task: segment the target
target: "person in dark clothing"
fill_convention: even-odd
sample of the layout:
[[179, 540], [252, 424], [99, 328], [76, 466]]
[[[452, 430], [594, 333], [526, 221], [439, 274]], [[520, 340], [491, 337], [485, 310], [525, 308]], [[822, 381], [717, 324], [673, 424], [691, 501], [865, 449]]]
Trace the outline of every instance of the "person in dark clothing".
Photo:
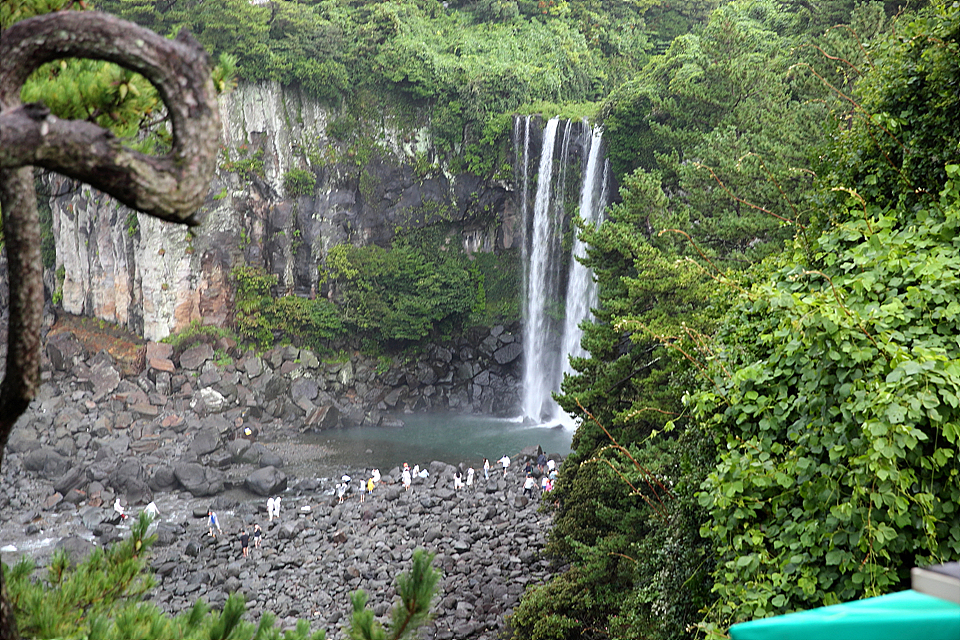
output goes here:
[[255, 524], [253, 529], [254, 547], [257, 548], [261, 548], [262, 534], [262, 530], [259, 524]]
[[245, 529], [241, 529], [240, 538], [242, 549], [242, 555], [244, 558], [248, 557], [248, 553], [249, 535]]

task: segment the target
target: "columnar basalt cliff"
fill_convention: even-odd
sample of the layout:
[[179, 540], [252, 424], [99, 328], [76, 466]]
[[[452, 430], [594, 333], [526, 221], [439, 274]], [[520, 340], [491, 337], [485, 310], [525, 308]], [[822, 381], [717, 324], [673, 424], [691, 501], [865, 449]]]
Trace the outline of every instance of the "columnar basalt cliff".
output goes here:
[[[223, 130], [220, 166], [204, 207], [202, 226], [193, 232], [142, 216], [88, 188], [55, 176], [49, 179], [58, 270], [49, 283], [65, 311], [115, 322], [153, 340], [161, 339], [196, 320], [219, 326], [230, 323], [232, 303], [231, 269], [239, 263], [260, 266], [279, 277], [279, 293], [321, 295], [318, 268], [332, 245], [386, 243], [400, 230], [421, 227], [440, 220], [450, 223], [454, 240], [470, 252], [513, 248], [519, 240], [519, 217], [507, 183], [486, 181], [469, 174], [450, 175], [438, 160], [425, 129], [400, 126], [388, 116], [334, 140], [329, 131], [342, 115], [324, 108], [295, 89], [266, 83], [243, 84], [222, 98]], [[289, 177], [309, 176], [293, 187]]]

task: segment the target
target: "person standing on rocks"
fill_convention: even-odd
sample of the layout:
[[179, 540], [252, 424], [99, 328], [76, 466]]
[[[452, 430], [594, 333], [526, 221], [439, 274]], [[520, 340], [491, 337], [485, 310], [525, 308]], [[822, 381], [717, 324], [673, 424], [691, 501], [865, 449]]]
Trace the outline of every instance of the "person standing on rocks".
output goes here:
[[217, 515], [213, 510], [208, 510], [208, 519], [209, 533], [210, 537], [216, 537], [216, 534], [214, 532], [214, 527], [220, 533], [222, 534], [222, 529], [221, 529]]
[[342, 504], [345, 499], [345, 495], [347, 487], [345, 483], [342, 482], [337, 484], [338, 504]]
[[373, 469], [371, 473], [371, 479], [375, 487], [381, 480], [381, 474], [379, 469]]
[[268, 521], [273, 521], [274, 502], [274, 497], [269, 497], [267, 501]]
[[372, 477], [367, 480], [367, 493], [372, 494], [373, 491], [376, 485], [376, 482], [373, 477]]
[[273, 507], [273, 514], [279, 521], [280, 517], [281, 498], [278, 496], [274, 498]]
[[254, 548], [261, 548], [262, 535], [262, 530], [259, 524], [260, 523], [256, 523], [253, 528]]
[[248, 555], [249, 535], [245, 529], [241, 528], [240, 536], [240, 540], [242, 549], [242, 557], [247, 559]]
[[126, 518], [125, 510], [121, 503], [121, 498], [118, 496], [115, 501], [114, 506], [114, 510], [119, 516], [121, 520]]
[[537, 458], [537, 466], [540, 473], [543, 473], [547, 462], [546, 456], [542, 451]]
[[475, 471], [471, 466], [468, 470], [466, 480], [466, 485], [469, 487], [473, 486], [474, 481]]
[[401, 476], [402, 483], [405, 490], [409, 490], [411, 485], [412, 479], [410, 470], [408, 464], [404, 462], [403, 466], [403, 470]]
[[490, 466], [489, 460], [485, 457], [483, 460], [483, 469], [485, 476], [485, 480], [489, 480], [489, 476]]
[[459, 491], [464, 485], [463, 482], [463, 478], [462, 474], [458, 471], [454, 477], [454, 487], [455, 491]]
[[359, 500], [361, 504], [365, 501], [366, 493], [366, 488], [367, 486], [365, 480], [361, 478], [360, 481]]
[[536, 486], [536, 482], [532, 475], [528, 473], [525, 478], [523, 486], [523, 494], [528, 497], [532, 499], [533, 495], [533, 491]]
[[497, 462], [502, 465], [504, 478], [506, 478], [508, 469], [510, 465], [510, 459], [508, 455], [503, 455]]

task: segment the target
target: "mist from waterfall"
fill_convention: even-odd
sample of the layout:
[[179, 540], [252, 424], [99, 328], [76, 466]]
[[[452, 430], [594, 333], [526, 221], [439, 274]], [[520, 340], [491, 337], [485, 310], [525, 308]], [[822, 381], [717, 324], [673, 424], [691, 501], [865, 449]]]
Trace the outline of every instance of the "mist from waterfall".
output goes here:
[[[552, 393], [559, 390], [563, 374], [570, 372], [569, 355], [585, 356], [580, 344], [582, 333], [579, 325], [588, 318], [597, 298], [596, 285], [590, 272], [576, 258], [585, 256], [585, 244], [575, 237], [570, 253], [565, 256], [562, 248], [565, 226], [565, 201], [566, 179], [573, 162], [582, 163], [579, 205], [579, 215], [587, 226], [596, 226], [607, 201], [608, 165], [603, 156], [601, 132], [582, 122], [582, 135], [574, 141], [575, 123], [552, 118], [544, 126], [537, 173], [530, 176], [531, 117], [525, 116], [514, 123], [514, 141], [522, 192], [524, 288], [524, 352], [522, 409], [524, 419], [537, 423], [558, 422], [570, 428], [572, 421], [552, 398]], [[529, 200], [531, 179], [537, 181], [532, 204]], [[558, 153], [557, 137], [562, 129], [563, 135]]]

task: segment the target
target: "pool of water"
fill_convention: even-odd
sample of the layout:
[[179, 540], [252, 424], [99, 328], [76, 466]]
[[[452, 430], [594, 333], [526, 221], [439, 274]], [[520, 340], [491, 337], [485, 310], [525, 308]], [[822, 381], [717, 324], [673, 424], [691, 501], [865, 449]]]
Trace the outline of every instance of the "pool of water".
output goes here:
[[554, 425], [529, 425], [518, 419], [505, 419], [486, 416], [439, 413], [402, 415], [405, 427], [357, 427], [304, 435], [301, 440], [307, 444], [319, 444], [330, 450], [337, 463], [350, 467], [379, 468], [386, 471], [405, 462], [423, 465], [435, 460], [456, 464], [463, 462], [479, 468], [485, 456], [495, 467], [495, 460], [505, 454], [512, 457], [528, 446], [540, 445], [546, 453], [569, 454], [573, 428]]

